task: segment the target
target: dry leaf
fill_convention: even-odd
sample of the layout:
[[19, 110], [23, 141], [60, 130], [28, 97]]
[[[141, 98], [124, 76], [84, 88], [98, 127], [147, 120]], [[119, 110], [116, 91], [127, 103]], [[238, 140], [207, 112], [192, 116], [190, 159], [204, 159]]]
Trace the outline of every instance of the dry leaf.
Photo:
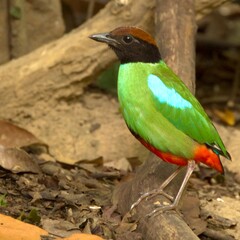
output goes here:
[[0, 145], [0, 166], [5, 169], [9, 170], [15, 173], [24, 172], [40, 173], [40, 168], [26, 152], [20, 149], [14, 148], [5, 148], [4, 146]]
[[181, 212], [183, 215], [183, 217], [186, 222], [190, 227], [196, 235], [199, 235], [205, 231], [207, 227], [207, 223], [200, 218], [200, 207], [199, 209], [200, 202], [198, 196], [196, 192], [186, 192], [182, 200], [181, 211]]
[[74, 234], [69, 237], [61, 239], [63, 238], [58, 238], [55, 240], [102, 240], [104, 239], [100, 237], [95, 235], [87, 234]]
[[[47, 236], [48, 232], [38, 227], [15, 219], [11, 217], [0, 214], [0, 239], [3, 240], [21, 240], [19, 239], [28, 240], [41, 240], [44, 235]], [[85, 240], [102, 240], [104, 239], [100, 237], [95, 235], [88, 234], [84, 234], [80, 233], [82, 234], [74, 234], [68, 237], [64, 238], [58, 238], [55, 240], [80, 240], [78, 239]]]
[[36, 226], [22, 222], [11, 217], [0, 214], [0, 239], [3, 240], [10, 240], [8, 239], [14, 240], [18, 240], [22, 239], [27, 240], [41, 240], [41, 236], [49, 234], [44, 230]]
[[[41, 219], [41, 223], [43, 228], [49, 232], [50, 234], [63, 237], [68, 237], [72, 234], [79, 233], [78, 227], [72, 223], [71, 223], [67, 221], [54, 219], [47, 218], [43, 219], [45, 218]], [[74, 228], [77, 230], [71, 230], [71, 228], [74, 229]], [[70, 229], [71, 231], [71, 232], [69, 231]]]
[[0, 120], [0, 144], [6, 147], [11, 148], [17, 148], [24, 147], [37, 144], [38, 145], [46, 145], [38, 139], [31, 133], [26, 130], [11, 123], [3, 120]]
[[230, 126], [234, 126], [236, 122], [236, 120], [235, 115], [233, 111], [227, 109], [223, 111], [221, 111], [217, 109], [215, 109], [214, 112], [215, 115], [222, 121]]

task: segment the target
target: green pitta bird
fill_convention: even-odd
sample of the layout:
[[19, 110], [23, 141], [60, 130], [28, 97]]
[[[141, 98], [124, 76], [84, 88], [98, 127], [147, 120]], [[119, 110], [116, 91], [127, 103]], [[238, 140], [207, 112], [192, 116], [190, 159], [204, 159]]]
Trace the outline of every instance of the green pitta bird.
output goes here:
[[187, 171], [185, 177], [178, 193], [174, 199], [169, 195], [164, 193], [172, 202], [170, 205], [161, 207], [152, 213], [161, 210], [174, 209], [178, 204], [186, 184], [193, 171], [196, 164], [203, 163], [223, 174], [224, 170], [219, 158], [219, 154], [231, 160], [230, 154], [227, 151], [216, 129], [200, 104], [181, 80], [165, 63], [161, 58], [161, 55], [155, 41], [152, 36], [140, 29], [135, 27], [120, 27], [110, 32], [91, 35], [90, 38], [97, 41], [105, 43], [114, 51], [121, 63], [119, 70], [118, 83], [118, 95], [121, 111], [127, 125], [132, 134], [149, 150], [165, 161], [180, 166], [160, 187], [157, 191], [155, 190], [142, 195], [132, 206], [132, 208], [139, 204], [143, 199], [153, 194], [163, 194], [163, 190], [179, 172], [183, 166], [187, 166]]

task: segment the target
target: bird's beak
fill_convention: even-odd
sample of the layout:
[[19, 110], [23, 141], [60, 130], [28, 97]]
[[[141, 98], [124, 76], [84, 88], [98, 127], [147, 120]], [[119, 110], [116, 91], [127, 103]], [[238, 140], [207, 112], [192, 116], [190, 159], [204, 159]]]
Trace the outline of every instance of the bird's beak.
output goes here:
[[101, 33], [97, 34], [94, 34], [89, 36], [89, 38], [90, 38], [96, 41], [106, 43], [106, 44], [115, 46], [119, 44], [117, 41], [118, 40], [113, 39], [109, 33]]

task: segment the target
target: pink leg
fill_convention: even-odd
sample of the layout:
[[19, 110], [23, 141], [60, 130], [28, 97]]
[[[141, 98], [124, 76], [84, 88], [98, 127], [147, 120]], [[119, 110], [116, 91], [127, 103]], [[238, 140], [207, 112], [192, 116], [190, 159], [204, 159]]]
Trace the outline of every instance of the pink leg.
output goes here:
[[157, 195], [163, 195], [167, 198], [172, 201], [174, 200], [174, 198], [163, 191], [174, 178], [176, 177], [183, 167], [180, 166], [164, 181], [158, 189], [155, 189], [151, 191], [145, 193], [141, 196], [139, 197], [137, 201], [133, 203], [130, 210], [131, 210], [137, 206], [141, 201], [149, 197], [153, 197]]
[[140, 202], [146, 198], [151, 197], [158, 195], [162, 195], [164, 196], [173, 202], [172, 204], [165, 206], [161, 206], [156, 209], [149, 214], [147, 215], [150, 216], [151, 216], [159, 212], [168, 210], [175, 209], [177, 206], [180, 200], [185, 187], [195, 167], [195, 161], [191, 160], [188, 163], [187, 167], [187, 171], [181, 186], [175, 198], [175, 199], [171, 196], [163, 191], [169, 184], [179, 173], [183, 167], [180, 167], [167, 178], [158, 189], [153, 190], [144, 194], [134, 203], [132, 205], [130, 210], [131, 210], [137, 206]]
[[187, 171], [183, 181], [179, 190], [172, 204], [171, 204], [167, 206], [161, 206], [152, 211], [148, 216], [152, 216], [158, 213], [163, 212], [169, 210], [176, 209], [182, 196], [183, 192], [190, 177], [195, 168], [196, 164], [194, 160], [190, 160], [188, 163], [187, 167]]

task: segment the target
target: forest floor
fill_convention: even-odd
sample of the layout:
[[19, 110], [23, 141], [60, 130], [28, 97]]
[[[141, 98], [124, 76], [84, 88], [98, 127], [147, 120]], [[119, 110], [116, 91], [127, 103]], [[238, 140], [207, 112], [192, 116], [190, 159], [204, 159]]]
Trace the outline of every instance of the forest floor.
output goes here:
[[[99, 159], [91, 163], [84, 163], [72, 165], [61, 164], [56, 162], [47, 162], [35, 156], [35, 160], [41, 169], [40, 173], [24, 173], [18, 174], [2, 169], [0, 171], [0, 188], [1, 200], [0, 213], [14, 217], [26, 222], [37, 225], [48, 231], [52, 237], [57, 236], [64, 237], [77, 232], [91, 233], [101, 236], [106, 239], [142, 239], [141, 234], [136, 231], [138, 222], [122, 220], [122, 216], [117, 212], [116, 207], [112, 203], [113, 190], [126, 178], [126, 172], [103, 166], [103, 162]], [[234, 179], [234, 175], [227, 171], [225, 177], [208, 168], [201, 167], [200, 170], [196, 171], [190, 181], [187, 193], [184, 198], [180, 211], [184, 219], [199, 237], [201, 239], [240, 239], [240, 184]]]

